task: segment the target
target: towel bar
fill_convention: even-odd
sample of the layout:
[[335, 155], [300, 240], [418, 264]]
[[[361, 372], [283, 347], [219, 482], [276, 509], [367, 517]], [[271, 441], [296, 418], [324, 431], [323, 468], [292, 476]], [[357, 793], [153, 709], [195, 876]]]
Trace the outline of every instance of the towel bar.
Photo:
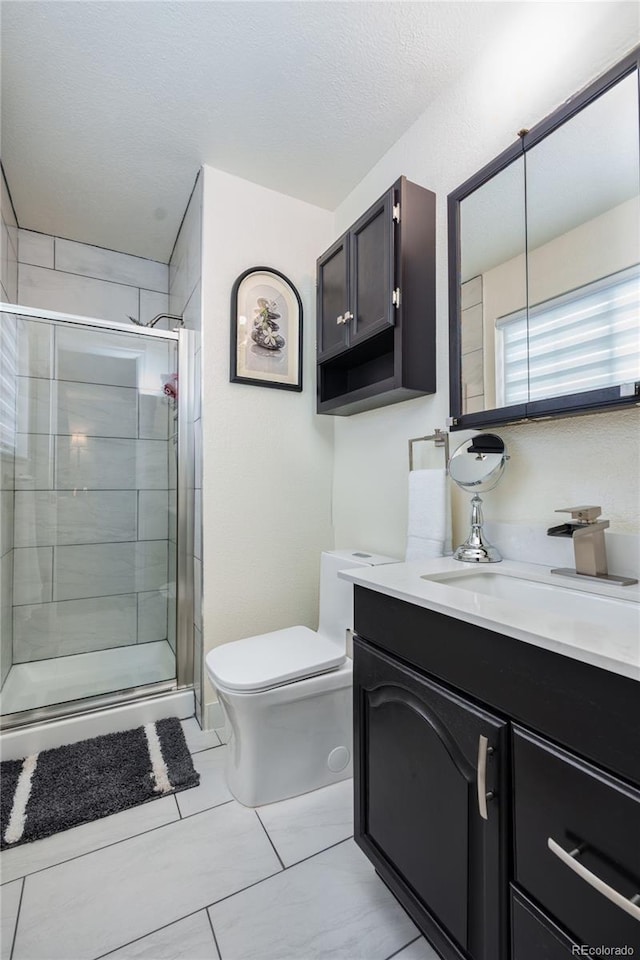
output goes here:
[[429, 441], [433, 441], [436, 447], [444, 447], [445, 455], [445, 468], [448, 474], [449, 452], [449, 435], [446, 430], [435, 428], [434, 433], [431, 435], [409, 439], [408, 443], [409, 455], [409, 469], [411, 472], [414, 468], [413, 461], [413, 445], [418, 442]]

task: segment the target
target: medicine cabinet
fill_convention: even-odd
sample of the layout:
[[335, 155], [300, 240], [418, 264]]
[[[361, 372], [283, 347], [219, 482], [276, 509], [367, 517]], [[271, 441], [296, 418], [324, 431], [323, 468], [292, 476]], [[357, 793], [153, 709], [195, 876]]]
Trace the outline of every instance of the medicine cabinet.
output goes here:
[[449, 195], [450, 380], [452, 428], [465, 429], [640, 404], [640, 199], [638, 49], [528, 132], [522, 130], [518, 141]]

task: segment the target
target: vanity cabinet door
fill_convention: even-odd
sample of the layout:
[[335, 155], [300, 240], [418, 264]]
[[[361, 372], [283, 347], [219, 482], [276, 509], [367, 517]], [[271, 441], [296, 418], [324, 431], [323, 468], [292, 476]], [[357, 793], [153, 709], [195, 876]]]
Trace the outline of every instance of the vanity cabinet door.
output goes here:
[[317, 261], [317, 337], [318, 359], [326, 359], [341, 353], [348, 347], [349, 324], [345, 317], [349, 310], [349, 293], [348, 289], [349, 269], [349, 235], [347, 232], [333, 244]]
[[506, 723], [388, 657], [356, 638], [354, 645], [354, 690], [356, 794], [356, 840], [373, 862], [376, 869], [444, 958], [471, 957], [475, 960], [499, 960], [507, 955], [506, 871], [503, 863], [505, 786], [502, 778]]
[[516, 888], [512, 888], [511, 916], [512, 920], [512, 949], [511, 960], [566, 960], [579, 954], [579, 944], [572, 940]]

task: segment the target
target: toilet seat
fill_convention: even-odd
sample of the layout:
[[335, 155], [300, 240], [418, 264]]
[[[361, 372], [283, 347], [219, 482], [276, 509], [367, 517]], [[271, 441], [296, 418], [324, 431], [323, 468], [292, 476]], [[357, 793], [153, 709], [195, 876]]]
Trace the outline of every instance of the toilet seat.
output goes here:
[[304, 626], [299, 625], [221, 645], [210, 651], [206, 658], [208, 672], [215, 685], [227, 690], [242, 692], [260, 691], [290, 683], [297, 680], [336, 670], [346, 661], [345, 653], [334, 642]]

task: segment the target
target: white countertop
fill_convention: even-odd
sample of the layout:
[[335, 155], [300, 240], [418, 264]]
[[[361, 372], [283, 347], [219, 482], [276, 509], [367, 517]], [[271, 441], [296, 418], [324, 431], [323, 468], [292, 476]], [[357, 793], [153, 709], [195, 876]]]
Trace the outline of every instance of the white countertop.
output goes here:
[[[624, 676], [640, 681], [640, 588], [638, 584], [623, 587], [595, 582], [585, 582], [550, 574], [550, 567], [506, 560], [496, 564], [468, 564], [447, 557], [427, 560], [397, 563], [370, 568], [352, 568], [339, 572], [341, 578], [375, 591], [453, 617]], [[615, 623], [615, 609], [612, 613], [610, 626], [606, 618], [600, 623], [548, 611], [544, 607], [509, 601], [445, 583], [421, 579], [425, 575], [458, 574], [462, 573], [494, 573], [544, 584], [579, 594], [591, 594], [624, 602], [624, 626]]]

